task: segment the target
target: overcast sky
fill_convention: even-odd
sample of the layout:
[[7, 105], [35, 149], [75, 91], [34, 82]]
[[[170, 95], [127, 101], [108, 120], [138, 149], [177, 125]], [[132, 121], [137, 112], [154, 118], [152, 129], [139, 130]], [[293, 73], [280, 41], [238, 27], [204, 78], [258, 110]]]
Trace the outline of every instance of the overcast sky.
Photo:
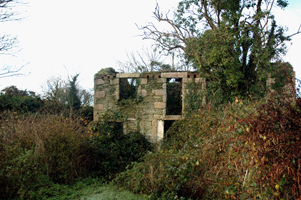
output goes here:
[[[150, 21], [154, 21], [152, 13], [156, 5], [156, 0], [118, 0], [113, 1], [93, 0], [31, 0], [28, 4], [21, 9], [22, 13], [26, 18], [20, 21], [5, 23], [0, 24], [0, 30], [13, 35], [17, 35], [19, 42], [17, 52], [12, 56], [7, 56], [1, 55], [0, 65], [20, 66], [26, 64], [22, 72], [27, 76], [4, 78], [0, 79], [0, 90], [11, 85], [16, 85], [18, 88], [41, 92], [41, 86], [52, 76], [60, 76], [64, 79], [77, 73], [81, 74], [79, 77], [80, 85], [87, 89], [93, 88], [93, 77], [100, 69], [108, 67], [113, 67], [117, 68], [117, 60], [126, 61], [126, 52], [136, 51], [140, 49], [144, 46], [151, 46], [151, 41], [142, 41], [141, 33], [138, 29], [135, 24], [144, 25]], [[286, 25], [289, 29], [288, 34], [292, 34], [297, 31], [301, 22], [301, 0], [289, 0], [289, 7], [283, 11], [279, 10], [275, 13], [277, 21], [282, 25]], [[293, 40], [288, 45], [288, 52], [287, 56], [283, 57], [283, 61], [289, 61], [293, 66], [296, 72], [297, 78], [301, 78], [300, 60], [301, 34], [293, 36]], [[166, 11], [177, 6], [178, 0], [157, 0], [160, 6]]]

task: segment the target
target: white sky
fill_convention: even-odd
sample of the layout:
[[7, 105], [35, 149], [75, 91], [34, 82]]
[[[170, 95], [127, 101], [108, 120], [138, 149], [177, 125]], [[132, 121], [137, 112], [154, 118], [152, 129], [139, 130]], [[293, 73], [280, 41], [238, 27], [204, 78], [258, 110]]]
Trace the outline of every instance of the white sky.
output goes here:
[[[21, 89], [31, 90], [37, 92], [41, 92], [41, 86], [52, 76], [60, 76], [64, 79], [77, 73], [80, 73], [79, 80], [81, 86], [86, 89], [93, 88], [93, 77], [101, 68], [112, 67], [117, 68], [117, 60], [126, 61], [126, 51], [135, 51], [140, 49], [144, 46], [150, 46], [151, 41], [144, 41], [138, 35], [143, 34], [138, 29], [135, 24], [144, 25], [149, 21], [154, 21], [152, 12], [153, 12], [156, 4], [156, 0], [116, 0], [112, 1], [96, 0], [30, 0], [27, 6], [22, 7], [23, 14], [26, 16], [25, 20], [0, 24], [0, 30], [18, 36], [20, 51], [13, 56], [1, 56], [0, 65], [7, 64], [14, 66], [18, 66], [28, 63], [22, 71], [27, 76], [4, 78], [0, 79], [0, 90], [10, 85], [14, 85]], [[288, 34], [296, 33], [301, 23], [301, 0], [289, 0], [289, 6], [285, 11], [277, 10], [276, 17], [278, 24], [285, 25], [289, 28]], [[288, 44], [288, 53], [283, 59], [290, 62], [293, 66], [296, 73], [296, 78], [301, 78], [301, 73], [299, 56], [300, 56], [299, 50], [301, 46], [301, 34], [293, 36], [292, 45]], [[161, 8], [166, 11], [176, 7], [179, 1], [177, 0], [157, 0]]]

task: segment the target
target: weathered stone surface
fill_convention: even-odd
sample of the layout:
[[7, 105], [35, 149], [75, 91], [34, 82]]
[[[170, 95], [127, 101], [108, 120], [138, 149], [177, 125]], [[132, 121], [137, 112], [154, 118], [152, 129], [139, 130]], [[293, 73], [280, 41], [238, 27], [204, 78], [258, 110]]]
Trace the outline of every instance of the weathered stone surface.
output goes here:
[[110, 82], [111, 85], [114, 85], [119, 84], [119, 78], [114, 78], [116, 79], [111, 79]]
[[162, 109], [166, 107], [166, 103], [160, 102], [155, 102], [154, 104], [154, 108], [162, 108]]
[[96, 99], [97, 98], [104, 98], [105, 96], [105, 91], [96, 91], [94, 95]]
[[141, 96], [146, 97], [147, 95], [147, 91], [145, 90], [141, 90]]
[[103, 110], [103, 104], [96, 104], [95, 106], [94, 104], [94, 109], [97, 110]]
[[157, 135], [156, 140], [159, 141], [162, 139], [163, 139], [164, 135], [164, 121], [162, 120], [157, 120]]
[[147, 83], [147, 78], [141, 78], [140, 81], [141, 86], [142, 85], [146, 85]]
[[160, 78], [156, 79], [158, 83], [162, 83], [166, 82], [166, 78]]
[[95, 79], [94, 81], [95, 85], [102, 84], [106, 83], [103, 81], [105, 80], [99, 79]]
[[192, 83], [193, 82], [193, 78], [182, 78], [182, 82], [185, 83]]
[[205, 81], [205, 79], [203, 78], [195, 78], [195, 83], [204, 83]]
[[152, 90], [152, 93], [158, 96], [160, 95], [164, 95], [164, 92], [166, 92], [162, 89], [158, 89], [156, 90]]

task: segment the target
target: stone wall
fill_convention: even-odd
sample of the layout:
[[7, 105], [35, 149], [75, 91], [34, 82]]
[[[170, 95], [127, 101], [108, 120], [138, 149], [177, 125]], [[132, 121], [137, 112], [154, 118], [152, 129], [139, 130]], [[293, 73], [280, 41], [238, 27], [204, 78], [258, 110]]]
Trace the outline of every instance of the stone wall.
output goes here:
[[[100, 74], [96, 74], [94, 78], [94, 120], [98, 120], [100, 115], [109, 110], [122, 112], [124, 119], [124, 134], [132, 130], [138, 130], [147, 136], [151, 141], [158, 141], [163, 137], [164, 131], [164, 120], [177, 120], [181, 119], [182, 115], [166, 115], [167, 92], [166, 87], [168, 79], [173, 78], [181, 81], [180, 85], [182, 88], [182, 92], [181, 96], [182, 100], [182, 113], [185, 113], [185, 108], [184, 101], [187, 90], [189, 90], [188, 85], [195, 84], [199, 85], [201, 90], [205, 88], [206, 86], [204, 79], [200, 78], [199, 74], [195, 72], [154, 72], [150, 73], [120, 73]], [[139, 101], [135, 101], [131, 100], [127, 101], [120, 101], [120, 79], [127, 79], [129, 78], [137, 78], [137, 93]]]

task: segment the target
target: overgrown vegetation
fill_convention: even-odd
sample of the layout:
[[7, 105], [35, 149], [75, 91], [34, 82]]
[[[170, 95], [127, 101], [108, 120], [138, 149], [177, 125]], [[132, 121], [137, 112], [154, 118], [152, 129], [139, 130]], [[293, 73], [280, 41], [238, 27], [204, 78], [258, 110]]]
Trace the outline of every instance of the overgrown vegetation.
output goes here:
[[299, 183], [297, 178], [300, 168], [299, 158], [300, 146], [300, 133], [301, 123], [300, 119], [301, 109], [301, 102], [299, 97], [295, 102], [283, 96], [274, 95], [267, 100], [252, 102], [238, 100], [232, 103], [221, 105], [217, 107], [206, 105], [180, 121], [174, 123], [167, 133], [170, 137], [165, 138], [159, 151], [146, 155], [144, 162], [133, 164], [127, 171], [123, 172], [114, 180], [116, 184], [137, 193], [143, 193], [151, 195], [153, 199], [257, 199], [300, 199]]
[[94, 171], [98, 174], [105, 177], [110, 178], [109, 176], [114, 176], [118, 173], [124, 170], [130, 163], [139, 161], [143, 157], [145, 153], [152, 150], [152, 146], [150, 142], [146, 139], [144, 135], [137, 131], [133, 131], [124, 135], [123, 130], [122, 117], [123, 116], [119, 113], [108, 112], [101, 116], [101, 121], [92, 124], [91, 127], [94, 133], [91, 140], [92, 144], [93, 152], [95, 160], [95, 167]]
[[26, 199], [43, 199], [65, 194], [64, 189], [71, 190], [73, 184], [79, 184], [80, 180], [90, 177], [100, 180], [99, 183], [107, 181], [117, 173], [125, 169], [128, 164], [134, 161], [139, 161], [144, 154], [151, 149], [151, 145], [142, 134], [135, 132], [125, 135], [123, 134], [122, 125], [118, 127], [113, 119], [118, 120], [109, 114], [103, 116], [102, 121], [94, 123], [90, 123], [93, 119], [93, 107], [89, 105], [82, 105], [78, 95], [76, 76], [69, 82], [70, 86], [68, 94], [70, 98], [63, 100], [67, 95], [62, 95], [58, 98], [64, 101], [56, 101], [56, 97], [52, 99], [44, 99], [30, 91], [20, 90], [13, 86], [4, 89], [0, 95], [0, 192], [0, 199], [11, 199], [15, 198]]

